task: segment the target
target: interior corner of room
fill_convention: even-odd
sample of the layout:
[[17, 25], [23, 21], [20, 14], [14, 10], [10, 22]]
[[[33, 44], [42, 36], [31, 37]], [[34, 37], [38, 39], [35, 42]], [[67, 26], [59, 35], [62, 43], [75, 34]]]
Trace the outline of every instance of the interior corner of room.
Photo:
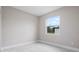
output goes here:
[[[0, 6], [0, 51], [12, 51], [10, 52], [17, 51], [15, 52], [20, 51], [34, 51], [32, 52], [36, 51], [40, 52], [40, 51], [44, 52], [42, 51], [49, 52], [54, 52], [58, 51], [60, 52], [77, 51], [79, 52], [79, 35], [78, 37], [79, 33], [79, 6], [48, 6], [50, 7], [46, 6]], [[56, 19], [56, 21], [58, 24], [56, 25], [55, 21], [52, 21], [48, 19]], [[58, 18], [58, 22], [57, 20]]]

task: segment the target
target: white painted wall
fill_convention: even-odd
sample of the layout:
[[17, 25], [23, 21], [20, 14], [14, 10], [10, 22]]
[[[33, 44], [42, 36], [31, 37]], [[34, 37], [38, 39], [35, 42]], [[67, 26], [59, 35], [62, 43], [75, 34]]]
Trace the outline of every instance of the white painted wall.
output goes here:
[[[77, 6], [78, 7], [74, 6], [76, 7], [70, 6], [72, 7], [64, 7], [60, 9], [45, 15], [40, 17], [40, 27], [39, 32], [40, 30], [40, 36], [39, 34], [40, 39], [48, 42], [55, 43], [63, 45], [70, 46], [75, 48], [79, 48], [79, 7]], [[52, 17], [50, 16], [60, 16], [61, 20], [60, 21], [61, 25], [60, 23], [60, 35], [46, 35], [45, 32], [45, 21], [48, 17]]]
[[4, 6], [6, 7], [2, 7], [2, 46], [5, 47], [18, 44], [22, 43], [26, 43], [31, 42], [37, 39], [37, 17], [24, 12], [11, 7]]
[[0, 8], [0, 49], [1, 47], [1, 31], [2, 33], [1, 28], [1, 5]]

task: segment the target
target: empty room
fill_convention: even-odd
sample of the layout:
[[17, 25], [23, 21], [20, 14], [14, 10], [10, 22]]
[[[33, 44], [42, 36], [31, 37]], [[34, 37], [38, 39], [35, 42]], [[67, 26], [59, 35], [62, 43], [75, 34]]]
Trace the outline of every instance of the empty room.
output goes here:
[[0, 52], [79, 52], [79, 6], [0, 6]]

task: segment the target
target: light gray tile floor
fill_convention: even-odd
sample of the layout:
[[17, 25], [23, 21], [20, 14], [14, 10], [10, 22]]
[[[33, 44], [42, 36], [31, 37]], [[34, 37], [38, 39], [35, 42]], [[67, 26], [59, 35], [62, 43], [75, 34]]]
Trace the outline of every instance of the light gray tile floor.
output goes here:
[[33, 44], [21, 46], [20, 47], [12, 48], [4, 50], [2, 51], [5, 52], [74, 52], [66, 49], [60, 48], [54, 46], [46, 45], [48, 44], [38, 43], [33, 43]]

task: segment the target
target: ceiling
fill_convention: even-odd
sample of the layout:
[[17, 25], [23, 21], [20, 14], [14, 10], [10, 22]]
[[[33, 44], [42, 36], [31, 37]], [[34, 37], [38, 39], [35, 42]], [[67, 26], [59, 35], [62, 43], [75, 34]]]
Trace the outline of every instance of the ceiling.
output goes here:
[[41, 16], [50, 12], [58, 9], [62, 7], [63, 6], [12, 6], [15, 8], [21, 10], [25, 12], [27, 12], [33, 15], [37, 16]]

